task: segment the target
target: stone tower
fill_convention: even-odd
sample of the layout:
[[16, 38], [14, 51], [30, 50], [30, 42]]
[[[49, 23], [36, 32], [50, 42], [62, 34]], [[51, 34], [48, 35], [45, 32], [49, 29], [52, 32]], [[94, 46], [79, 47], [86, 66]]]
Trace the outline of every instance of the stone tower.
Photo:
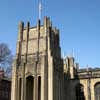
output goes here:
[[52, 22], [51, 24], [50, 18], [46, 17], [44, 19], [43, 25], [40, 24], [40, 20], [38, 20], [37, 26], [31, 28], [29, 22], [28, 22], [26, 27], [24, 27], [24, 23], [20, 21], [19, 28], [17, 44], [16, 56], [15, 60], [13, 64], [12, 77], [12, 91], [11, 100], [63, 100], [63, 62], [61, 58], [61, 51], [59, 43], [59, 30], [54, 27], [52, 27]]

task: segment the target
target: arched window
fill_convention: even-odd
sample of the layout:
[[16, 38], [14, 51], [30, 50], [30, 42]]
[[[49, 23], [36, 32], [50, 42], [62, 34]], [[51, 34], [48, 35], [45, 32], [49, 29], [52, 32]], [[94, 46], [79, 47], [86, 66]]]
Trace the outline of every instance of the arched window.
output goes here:
[[33, 76], [30, 76], [26, 78], [26, 100], [34, 100], [34, 80]]
[[100, 100], [100, 82], [98, 83], [94, 86], [95, 96], [95, 100]]
[[22, 83], [22, 79], [20, 77], [19, 82], [19, 92], [18, 90], [19, 94], [19, 100], [21, 100], [21, 95]]
[[76, 100], [85, 100], [84, 91], [84, 86], [81, 84], [77, 84], [76, 89]]
[[38, 100], [41, 100], [41, 77], [39, 75], [38, 80]]

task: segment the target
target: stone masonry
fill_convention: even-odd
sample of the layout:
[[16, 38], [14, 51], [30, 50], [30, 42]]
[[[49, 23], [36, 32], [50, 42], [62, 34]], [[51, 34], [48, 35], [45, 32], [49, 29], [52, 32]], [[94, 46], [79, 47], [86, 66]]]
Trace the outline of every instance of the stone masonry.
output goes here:
[[44, 20], [43, 25], [41, 25], [41, 21], [39, 20], [38, 19], [37, 26], [31, 27], [29, 21], [26, 26], [27, 27], [24, 27], [24, 23], [20, 21], [19, 28], [17, 44], [16, 53], [16, 57], [13, 63], [12, 78], [12, 87], [11, 100], [100, 100], [100, 69], [94, 69], [90, 68], [86, 69], [79, 69], [79, 64], [75, 62], [74, 57], [68, 57], [64, 59], [61, 58], [61, 50], [59, 40], [59, 30], [55, 27], [52, 26], [52, 23], [48, 17], [45, 17]]
[[13, 64], [12, 79], [12, 91], [11, 100], [62, 100], [63, 98], [63, 61], [61, 58], [61, 51], [59, 43], [59, 30], [55, 27], [53, 27], [51, 22], [50, 19], [51, 18], [46, 17], [45, 16], [43, 25], [42, 26], [40, 20], [38, 20], [37, 24], [38, 25], [34, 27], [30, 27], [29, 21], [26, 27], [24, 27], [24, 23], [20, 21], [19, 28], [17, 44], [16, 56], [15, 60]]

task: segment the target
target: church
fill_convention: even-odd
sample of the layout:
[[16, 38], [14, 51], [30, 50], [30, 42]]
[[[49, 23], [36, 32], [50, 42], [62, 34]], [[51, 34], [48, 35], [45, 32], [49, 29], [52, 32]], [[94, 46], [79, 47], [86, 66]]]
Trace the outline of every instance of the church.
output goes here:
[[59, 33], [59, 29], [55, 28], [57, 27], [52, 26], [52, 23], [49, 17], [44, 17], [43, 23], [42, 25], [40, 20], [37, 21], [37, 25], [32, 27], [30, 27], [30, 23], [28, 21], [26, 26], [25, 24], [25, 27], [23, 22], [19, 22], [18, 38], [16, 48], [16, 57], [13, 63], [12, 78], [12, 85], [11, 100], [100, 100], [100, 70], [99, 68], [91, 69], [93, 68], [84, 69], [80, 69], [78, 63], [76, 63], [74, 57], [66, 57], [64, 60], [61, 56], [61, 50], [59, 41], [60, 41]]

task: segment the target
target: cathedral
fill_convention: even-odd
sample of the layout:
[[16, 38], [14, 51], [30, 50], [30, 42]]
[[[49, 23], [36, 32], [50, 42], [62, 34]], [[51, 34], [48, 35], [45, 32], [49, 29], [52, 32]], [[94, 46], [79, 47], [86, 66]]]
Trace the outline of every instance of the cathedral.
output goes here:
[[12, 85], [11, 100], [100, 100], [100, 70], [99, 68], [91, 69], [93, 68], [84, 69], [80, 69], [78, 63], [76, 63], [74, 57], [66, 57], [64, 60], [61, 56], [61, 50], [59, 41], [60, 41], [59, 33], [59, 29], [53, 26], [51, 21], [49, 17], [44, 17], [44, 20], [42, 25], [40, 20], [37, 21], [37, 25], [32, 27], [30, 27], [30, 23], [28, 21], [26, 26], [25, 27], [23, 22], [20, 22], [19, 24], [18, 37], [17, 41], [16, 50], [16, 57], [13, 63], [12, 78]]

